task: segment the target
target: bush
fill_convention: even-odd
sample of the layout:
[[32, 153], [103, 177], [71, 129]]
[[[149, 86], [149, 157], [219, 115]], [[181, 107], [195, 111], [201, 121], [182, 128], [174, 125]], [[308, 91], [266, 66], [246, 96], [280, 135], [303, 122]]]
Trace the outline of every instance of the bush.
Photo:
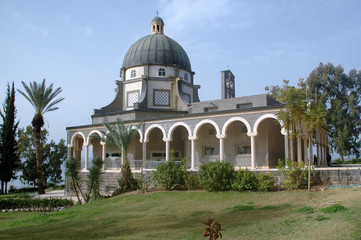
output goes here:
[[121, 177], [122, 178], [118, 179], [119, 191], [122, 193], [133, 191], [139, 188], [136, 180], [133, 177], [128, 159], [124, 159], [124, 163], [121, 166]]
[[152, 181], [151, 177], [146, 175], [147, 174], [141, 173], [137, 176], [136, 175], [136, 180], [138, 185], [138, 189], [142, 191], [143, 192], [147, 192], [152, 182]]
[[232, 185], [232, 189], [236, 191], [257, 191], [258, 189], [258, 180], [254, 172], [252, 172], [248, 169], [244, 169], [246, 170], [241, 169], [235, 173], [235, 177], [233, 182]]
[[198, 172], [187, 172], [187, 170], [184, 174], [184, 178], [185, 188], [188, 190], [200, 189], [201, 188], [197, 173]]
[[226, 191], [232, 189], [232, 184], [234, 177], [234, 168], [231, 163], [227, 162], [215, 161], [217, 162], [209, 162], [205, 164], [201, 165], [199, 170], [198, 175], [199, 182], [202, 187], [203, 188], [208, 191]]
[[5, 211], [19, 209], [17, 210], [30, 211], [49, 211], [49, 212], [62, 207], [69, 207], [74, 205], [74, 202], [72, 200], [64, 199], [0, 199], [0, 211], [5, 210]]
[[[291, 160], [287, 160], [287, 168], [282, 160], [278, 160], [278, 166], [277, 168], [281, 174], [283, 178], [283, 186], [290, 190], [300, 189], [307, 188], [308, 174], [308, 168], [304, 166], [306, 165], [303, 163], [299, 163]], [[310, 170], [313, 172], [313, 169]]]
[[90, 195], [91, 196], [95, 199], [101, 198], [100, 197], [100, 186], [102, 181], [101, 177], [102, 173], [102, 168], [103, 162], [101, 158], [99, 157], [97, 157], [93, 159], [93, 163], [92, 167], [89, 170], [89, 180], [88, 184], [89, 192], [87, 196], [86, 197], [86, 201], [87, 203], [90, 199]]
[[261, 173], [257, 175], [256, 175], [258, 183], [258, 191], [271, 191], [274, 189], [276, 182], [276, 180], [272, 174], [268, 173]]
[[170, 157], [172, 158], [164, 163], [161, 163], [152, 174], [155, 185], [159, 186], [166, 190], [170, 190], [176, 188], [183, 187], [185, 183], [184, 178], [185, 173], [183, 168], [176, 164], [173, 157]]

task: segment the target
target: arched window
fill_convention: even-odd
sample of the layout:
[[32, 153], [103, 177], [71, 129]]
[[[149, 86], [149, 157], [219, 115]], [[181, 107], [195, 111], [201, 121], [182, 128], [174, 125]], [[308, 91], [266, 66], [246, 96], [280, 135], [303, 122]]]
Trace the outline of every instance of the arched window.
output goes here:
[[159, 76], [165, 76], [165, 69], [163, 68], [159, 68], [158, 75]]
[[184, 73], [184, 80], [187, 81], [188, 81], [188, 74], [186, 73]]
[[131, 73], [131, 78], [137, 77], [136, 76], [136, 70], [132, 70]]

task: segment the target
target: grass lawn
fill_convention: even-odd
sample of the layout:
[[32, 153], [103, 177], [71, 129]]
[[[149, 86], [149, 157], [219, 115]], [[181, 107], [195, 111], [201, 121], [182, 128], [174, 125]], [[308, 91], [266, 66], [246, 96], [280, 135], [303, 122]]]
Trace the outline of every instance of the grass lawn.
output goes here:
[[[128, 194], [109, 199], [96, 201], [59, 212], [47, 213], [22, 213], [18, 212], [0, 213], [0, 239], [203, 239], [203, 233], [205, 226], [200, 222], [207, 221], [209, 217], [214, 216], [216, 221], [220, 222], [225, 230], [223, 234], [223, 239], [361, 239], [361, 187], [343, 189], [331, 189], [309, 193], [305, 191], [260, 193], [261, 192], [245, 193], [230, 192], [218, 193], [196, 192], [152, 192], [144, 194]], [[337, 203], [347, 208], [325, 209]]]

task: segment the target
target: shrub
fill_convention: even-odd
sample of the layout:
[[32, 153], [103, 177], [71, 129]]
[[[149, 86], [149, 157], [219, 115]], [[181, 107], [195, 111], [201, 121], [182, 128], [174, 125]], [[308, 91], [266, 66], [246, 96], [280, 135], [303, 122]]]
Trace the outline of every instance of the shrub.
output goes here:
[[16, 209], [24, 211], [52, 211], [59, 208], [64, 207], [69, 207], [74, 205], [74, 202], [72, 200], [64, 199], [0, 199], [0, 211], [5, 210], [5, 211], [12, 210]]
[[150, 185], [151, 185], [152, 181], [151, 177], [146, 175], [147, 174], [142, 173], [137, 176], [136, 175], [136, 180], [138, 185], [138, 189], [142, 191], [143, 192], [147, 192]]
[[236, 191], [254, 191], [258, 190], [258, 180], [254, 172], [253, 172], [248, 169], [243, 170], [243, 169], [236, 172], [234, 180], [232, 184], [232, 189]]
[[152, 174], [155, 185], [159, 186], [166, 190], [170, 190], [179, 187], [183, 187], [185, 183], [184, 178], [185, 173], [183, 168], [176, 164], [173, 157], [170, 157], [172, 158], [164, 163], [161, 163]]
[[187, 172], [187, 170], [184, 174], [184, 178], [185, 188], [188, 190], [200, 189], [201, 188], [198, 177], [197, 172]]
[[128, 192], [136, 190], [138, 187], [137, 181], [133, 178], [133, 177], [128, 159], [124, 159], [124, 163], [121, 166], [121, 176], [119, 180], [118, 178], [119, 192], [122, 193]]
[[201, 188], [198, 178], [197, 172], [187, 171], [186, 160], [184, 157], [181, 161], [182, 163], [181, 167], [182, 169], [184, 181], [184, 187], [188, 190], [192, 190]]
[[[291, 160], [287, 160], [287, 168], [282, 160], [279, 160], [278, 163], [278, 167], [277, 167], [283, 178], [283, 186], [290, 190], [300, 189], [307, 188], [308, 174], [308, 168], [304, 166], [306, 165], [303, 163], [299, 163]], [[313, 172], [313, 169], [310, 170]]]
[[232, 189], [232, 184], [234, 177], [234, 168], [231, 163], [227, 162], [215, 161], [217, 162], [209, 162], [205, 164], [201, 165], [199, 170], [198, 175], [199, 182], [202, 187], [203, 188], [208, 191], [226, 191]]
[[271, 191], [274, 189], [276, 182], [276, 180], [272, 174], [268, 173], [261, 173], [257, 175], [256, 175], [258, 182], [258, 191]]
[[100, 157], [97, 157], [93, 159], [93, 164], [91, 168], [89, 170], [89, 180], [88, 184], [89, 192], [87, 195], [86, 200], [88, 202], [91, 195], [94, 199], [98, 199], [100, 196], [100, 190], [102, 170], [103, 161], [102, 160]]

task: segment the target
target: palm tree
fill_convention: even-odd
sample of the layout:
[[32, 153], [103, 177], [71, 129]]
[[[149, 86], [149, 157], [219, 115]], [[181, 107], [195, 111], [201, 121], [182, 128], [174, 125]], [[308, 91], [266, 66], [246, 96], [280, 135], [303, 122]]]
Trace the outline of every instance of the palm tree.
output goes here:
[[63, 97], [55, 99], [62, 91], [60, 87], [54, 90], [52, 84], [48, 87], [45, 86], [45, 78], [40, 85], [35, 81], [28, 86], [25, 82], [21, 81], [25, 90], [25, 93], [18, 89], [18, 92], [24, 96], [33, 106], [35, 110], [35, 114], [32, 121], [32, 124], [35, 141], [35, 148], [37, 169], [38, 181], [38, 194], [45, 194], [43, 175], [42, 167], [41, 150], [41, 145], [40, 141], [41, 137], [41, 129], [44, 125], [44, 120], [43, 115], [47, 112], [53, 111], [59, 108], [54, 106], [65, 99]]
[[135, 135], [136, 131], [133, 131], [139, 128], [137, 127], [139, 126], [135, 126], [131, 123], [130, 125], [126, 126], [124, 124], [122, 120], [118, 119], [116, 125], [112, 126], [108, 124], [104, 124], [105, 128], [107, 129], [107, 133], [102, 132], [106, 137], [105, 139], [105, 143], [111, 146], [115, 147], [119, 149], [121, 154], [121, 164], [124, 164], [127, 160], [127, 153], [130, 142], [133, 138]]
[[121, 154], [121, 168], [122, 176], [119, 182], [120, 187], [122, 192], [131, 191], [136, 187], [136, 183], [133, 178], [130, 167], [129, 162], [127, 158], [127, 154], [129, 145], [132, 139], [135, 135], [136, 131], [140, 126], [133, 126], [132, 123], [127, 126], [125, 126], [123, 122], [119, 118], [114, 126], [110, 126], [109, 124], [104, 124], [105, 128], [107, 129], [107, 133], [102, 132], [105, 136], [105, 143], [111, 146], [115, 147], [119, 149]]

